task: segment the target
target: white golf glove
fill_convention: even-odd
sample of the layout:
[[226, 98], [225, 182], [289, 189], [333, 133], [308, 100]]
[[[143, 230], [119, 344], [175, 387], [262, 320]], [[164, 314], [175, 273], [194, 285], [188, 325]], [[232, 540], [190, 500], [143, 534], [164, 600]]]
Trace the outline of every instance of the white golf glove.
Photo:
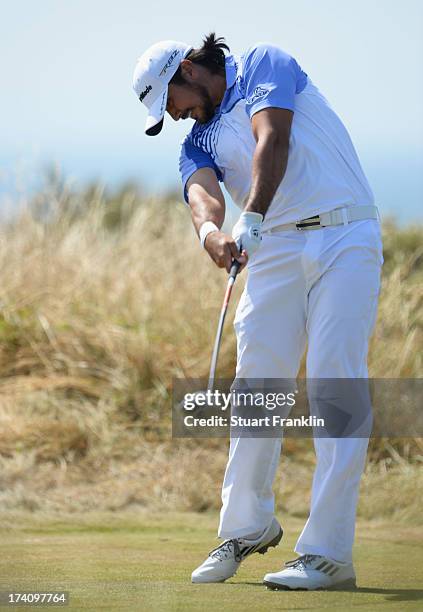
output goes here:
[[263, 215], [255, 212], [242, 212], [237, 222], [233, 227], [232, 231], [232, 235], [240, 251], [245, 250], [250, 258], [260, 245], [261, 239], [261, 227], [263, 219]]

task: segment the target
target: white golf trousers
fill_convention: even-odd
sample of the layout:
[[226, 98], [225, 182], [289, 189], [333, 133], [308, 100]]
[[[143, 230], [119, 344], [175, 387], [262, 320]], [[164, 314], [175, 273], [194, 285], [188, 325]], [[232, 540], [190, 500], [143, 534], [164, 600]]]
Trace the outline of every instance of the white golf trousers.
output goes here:
[[[288, 231], [264, 235], [260, 248], [250, 259], [246, 286], [238, 306], [234, 323], [238, 344], [237, 378], [296, 378], [301, 359], [308, 341], [306, 368], [308, 378], [367, 378], [368, 341], [375, 323], [380, 285], [380, 272], [383, 261], [380, 225], [377, 220], [362, 220], [345, 225], [306, 231]], [[316, 465], [312, 487], [310, 515], [294, 549], [300, 554], [319, 554], [341, 561], [351, 562], [359, 484], [365, 463], [368, 438], [315, 438]], [[274, 495], [271, 486], [280, 460], [281, 438], [243, 438], [231, 438], [227, 467], [222, 488], [222, 507], [218, 535], [223, 538], [246, 537], [261, 531], [269, 525], [274, 515]]]

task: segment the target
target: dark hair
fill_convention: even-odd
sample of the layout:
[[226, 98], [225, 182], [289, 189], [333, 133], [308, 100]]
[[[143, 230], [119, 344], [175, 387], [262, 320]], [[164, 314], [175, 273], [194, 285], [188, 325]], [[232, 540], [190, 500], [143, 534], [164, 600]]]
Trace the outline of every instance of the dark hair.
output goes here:
[[[213, 32], [204, 37], [202, 46], [189, 52], [189, 53], [185, 59], [187, 59], [208, 69], [213, 74], [220, 74], [223, 76], [225, 73], [225, 54], [224, 50], [230, 51], [230, 50], [223, 37], [216, 38], [216, 34]], [[170, 82], [177, 85], [183, 85], [185, 81], [182, 75], [181, 66], [179, 66], [175, 74], [172, 78]]]

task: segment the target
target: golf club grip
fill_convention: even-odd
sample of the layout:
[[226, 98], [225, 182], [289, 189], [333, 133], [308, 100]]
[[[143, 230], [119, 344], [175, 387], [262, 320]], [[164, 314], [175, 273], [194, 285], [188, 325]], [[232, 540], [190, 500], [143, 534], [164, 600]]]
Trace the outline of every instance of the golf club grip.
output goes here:
[[241, 266], [241, 264], [236, 260], [234, 260], [230, 270], [229, 277], [235, 279], [238, 273]]

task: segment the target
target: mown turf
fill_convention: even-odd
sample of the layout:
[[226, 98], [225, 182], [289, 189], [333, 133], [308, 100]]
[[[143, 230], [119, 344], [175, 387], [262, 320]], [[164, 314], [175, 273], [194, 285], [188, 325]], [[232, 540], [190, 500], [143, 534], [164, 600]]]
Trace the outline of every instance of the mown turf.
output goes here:
[[423, 536], [418, 527], [399, 528], [387, 523], [359, 523], [355, 559], [359, 589], [354, 592], [286, 592], [266, 590], [260, 582], [265, 572], [279, 569], [283, 561], [294, 557], [292, 548], [303, 524], [298, 519], [286, 518], [284, 522], [285, 535], [279, 547], [264, 556], [255, 555], [243, 564], [237, 576], [225, 584], [209, 585], [191, 585], [190, 572], [217, 543], [215, 535], [217, 516], [202, 514], [120, 514], [75, 515], [65, 519], [37, 516], [0, 515], [0, 590], [68, 590], [71, 600], [68, 610], [155, 610], [187, 611], [196, 610], [242, 611], [345, 609], [373, 610], [423, 610]]

